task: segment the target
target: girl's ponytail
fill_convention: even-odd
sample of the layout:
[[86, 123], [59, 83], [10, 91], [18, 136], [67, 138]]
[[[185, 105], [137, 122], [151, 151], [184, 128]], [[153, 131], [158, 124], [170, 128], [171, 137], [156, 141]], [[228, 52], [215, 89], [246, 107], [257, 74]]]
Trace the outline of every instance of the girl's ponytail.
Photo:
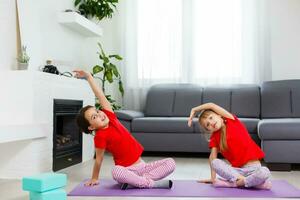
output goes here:
[[223, 152], [227, 150], [227, 146], [226, 135], [226, 126], [221, 128], [220, 141], [220, 151]]

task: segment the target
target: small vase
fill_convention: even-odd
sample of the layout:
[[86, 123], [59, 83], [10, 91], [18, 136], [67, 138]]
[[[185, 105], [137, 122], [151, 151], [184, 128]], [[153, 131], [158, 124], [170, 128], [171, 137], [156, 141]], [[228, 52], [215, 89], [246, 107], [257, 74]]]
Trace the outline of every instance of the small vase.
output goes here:
[[27, 70], [28, 66], [28, 63], [18, 63], [18, 69], [21, 70]]

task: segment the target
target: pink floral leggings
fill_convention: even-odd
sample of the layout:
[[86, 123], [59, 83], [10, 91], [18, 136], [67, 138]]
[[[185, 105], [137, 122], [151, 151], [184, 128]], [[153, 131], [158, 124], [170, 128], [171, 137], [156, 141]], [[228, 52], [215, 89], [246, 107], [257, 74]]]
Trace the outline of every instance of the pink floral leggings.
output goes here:
[[175, 170], [175, 161], [171, 158], [167, 158], [165, 159], [159, 160], [148, 163], [144, 163], [146, 162], [142, 161], [139, 163], [132, 165], [128, 167], [125, 167], [117, 165], [112, 169], [112, 173], [113, 179], [117, 181], [119, 183], [127, 183], [133, 186], [141, 188], [149, 188], [153, 187], [154, 183], [154, 181], [160, 180], [166, 177], [170, 174]]

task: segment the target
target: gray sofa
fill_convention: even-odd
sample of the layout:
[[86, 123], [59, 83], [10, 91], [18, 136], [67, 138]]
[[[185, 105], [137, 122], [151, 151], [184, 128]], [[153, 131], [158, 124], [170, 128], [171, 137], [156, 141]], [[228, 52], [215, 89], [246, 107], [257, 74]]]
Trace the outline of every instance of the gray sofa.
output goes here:
[[243, 122], [251, 136], [262, 147], [266, 154], [265, 161], [270, 164], [278, 164], [270, 166], [274, 169], [290, 169], [290, 163], [300, 163], [300, 80], [289, 80], [285, 81], [275, 81], [263, 83], [261, 87], [257, 85], [248, 85], [244, 84], [219, 87], [203, 87], [193, 84], [160, 84], [152, 86], [148, 92], [144, 112], [125, 110], [118, 111], [117, 115], [122, 124], [124, 124], [133, 135], [144, 146], [145, 151], [166, 152], [209, 152], [207, 141], [203, 130], [199, 125], [195, 117], [192, 128], [187, 126], [187, 121], [191, 108], [200, 104], [208, 102], [213, 102], [223, 107], [233, 113]]
[[284, 80], [282, 81], [272, 81], [263, 83], [261, 87], [261, 103], [262, 107], [261, 112], [261, 119], [258, 125], [258, 133], [261, 140], [261, 145], [266, 155], [265, 158], [265, 162], [272, 163], [273, 169], [277, 169], [291, 170], [291, 163], [300, 163], [300, 80]]
[[203, 133], [203, 129], [199, 126], [196, 117], [194, 120], [193, 127], [187, 127], [187, 121], [191, 108], [200, 104], [207, 102], [213, 102], [236, 114], [246, 126], [249, 132], [255, 141], [259, 141], [257, 134], [257, 126], [260, 119], [260, 90], [258, 86], [254, 85], [234, 85], [226, 87], [202, 87], [192, 84], [161, 84], [151, 87], [147, 94], [145, 110], [143, 112], [124, 110], [118, 111], [117, 115], [122, 124], [124, 124], [137, 140], [141, 142], [146, 151], [173, 152], [209, 152], [207, 139]]

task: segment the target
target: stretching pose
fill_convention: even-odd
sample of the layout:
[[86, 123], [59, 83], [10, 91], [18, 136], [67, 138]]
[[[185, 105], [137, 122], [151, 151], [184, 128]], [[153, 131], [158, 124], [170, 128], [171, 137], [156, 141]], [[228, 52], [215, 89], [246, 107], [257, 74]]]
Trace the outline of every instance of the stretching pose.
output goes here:
[[98, 178], [105, 150], [109, 151], [112, 154], [115, 164], [112, 170], [112, 178], [121, 184], [121, 189], [125, 189], [134, 187], [143, 188], [172, 188], [172, 180], [161, 180], [173, 172], [175, 168], [175, 162], [172, 158], [168, 158], [148, 163], [145, 163], [140, 157], [143, 151], [143, 148], [140, 143], [136, 141], [125, 127], [120, 123], [112, 109], [111, 105], [100, 88], [96, 83], [91, 74], [81, 70], [75, 70], [75, 76], [79, 78], [86, 78], [95, 95], [99, 100], [102, 110], [98, 110], [93, 106], [86, 106], [80, 110], [80, 112], [77, 117], [77, 123], [83, 133], [84, 132], [90, 134], [95, 130], [94, 142], [96, 153], [96, 158], [91, 179], [84, 184], [87, 186], [91, 186], [99, 184]]
[[[271, 189], [270, 174], [269, 169], [261, 166], [260, 159], [264, 158], [264, 153], [252, 139], [244, 125], [240, 122], [238, 118], [219, 106], [213, 103], [206, 103], [192, 109], [188, 121], [188, 125], [191, 126], [193, 117], [195, 116], [197, 112], [200, 112], [199, 121], [200, 125], [207, 131], [212, 134], [210, 138], [209, 145], [211, 152], [209, 157], [209, 161], [211, 170], [211, 179], [199, 181], [206, 183], [211, 183], [216, 187], [244, 187], [248, 188], [252, 187], [260, 189]], [[219, 151], [230, 164], [228, 164], [222, 160], [216, 158]], [[217, 174], [224, 179], [220, 179], [216, 178], [216, 174]]]

